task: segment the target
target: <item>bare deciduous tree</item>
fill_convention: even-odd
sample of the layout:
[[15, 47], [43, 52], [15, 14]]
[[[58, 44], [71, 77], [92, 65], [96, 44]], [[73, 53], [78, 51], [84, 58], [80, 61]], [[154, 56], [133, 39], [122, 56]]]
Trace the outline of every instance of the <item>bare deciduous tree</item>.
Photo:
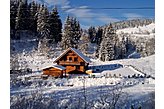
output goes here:
[[96, 105], [94, 107], [97, 109], [101, 108], [106, 109], [115, 109], [120, 107], [120, 108], [125, 105], [126, 101], [127, 101], [127, 97], [128, 97], [127, 93], [123, 92], [122, 90], [123, 86], [121, 86], [115, 85], [117, 86], [113, 86], [113, 87], [108, 89], [107, 91], [109, 92], [106, 93], [101, 94], [100, 92], [100, 96], [99, 98], [96, 102]]

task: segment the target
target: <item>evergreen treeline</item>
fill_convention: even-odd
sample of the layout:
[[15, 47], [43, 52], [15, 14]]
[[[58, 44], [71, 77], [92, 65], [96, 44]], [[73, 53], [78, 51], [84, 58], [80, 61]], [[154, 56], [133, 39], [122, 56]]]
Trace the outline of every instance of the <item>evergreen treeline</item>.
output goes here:
[[30, 31], [31, 33], [35, 33], [38, 39], [42, 39], [44, 38], [49, 39], [49, 42], [57, 42], [61, 41], [62, 25], [62, 23], [56, 7], [51, 11], [49, 11], [47, 7], [45, 5], [37, 4], [39, 3], [32, 1], [34, 2], [28, 3], [28, 1], [26, 0], [13, 0], [15, 1], [10, 1], [10, 23], [11, 35], [11, 39], [18, 40], [21, 38], [20, 33], [23, 31]]
[[155, 19], [132, 19], [134, 20], [129, 20], [116, 22], [112, 23], [113, 27], [116, 29], [120, 29], [129, 28], [141, 26], [148, 25], [156, 21], [153, 20]]
[[[135, 52], [138, 53], [135, 57], [141, 57], [139, 56], [143, 57], [151, 55], [155, 53], [155, 39], [153, 38], [146, 39], [142, 38], [134, 39], [132, 34], [125, 33], [117, 34], [116, 33], [117, 28], [120, 28], [118, 29], [124, 28], [141, 26], [150, 24], [151, 23], [155, 21], [150, 19], [138, 20], [139, 19], [135, 20], [125, 21], [112, 23], [108, 25], [101, 27], [96, 28], [94, 27], [93, 26], [88, 29], [88, 33], [90, 41], [90, 43], [94, 43], [97, 44], [96, 57], [103, 61], [108, 61], [116, 59], [120, 59], [129, 58], [129, 56], [130, 54]], [[117, 23], [117, 27], [116, 26]], [[140, 53], [140, 56], [139, 55]]]
[[[150, 24], [151, 23], [155, 21], [151, 19], [140, 19], [124, 21], [116, 22], [100, 27], [96, 27], [92, 26], [88, 29], [86, 30], [82, 30], [79, 22], [76, 18], [68, 16], [67, 17], [65, 21], [63, 27], [63, 31], [62, 28], [62, 24], [58, 11], [57, 7], [55, 7], [50, 11], [46, 6], [33, 1], [29, 4], [27, 0], [14, 0], [10, 1], [10, 19], [11, 39], [17, 40], [21, 39], [22, 32], [27, 31], [33, 33], [35, 38], [38, 39], [38, 45], [37, 49], [41, 52], [47, 54], [51, 48], [52, 47], [54, 47], [54, 44], [59, 44], [62, 49], [66, 49], [70, 47], [76, 48], [81, 50], [83, 53], [87, 54], [88, 49], [89, 51], [90, 44], [94, 44], [97, 45], [97, 49], [95, 55], [98, 58], [103, 61], [108, 61], [116, 59], [120, 59], [127, 58], [127, 57], [132, 51], [136, 51], [140, 53], [142, 57], [143, 56], [146, 56], [154, 54], [154, 39], [150, 39], [152, 40], [146, 42], [142, 42], [143, 39], [135, 41], [133, 39], [129, 38], [129, 34], [121, 33], [123, 34], [116, 34], [116, 30], [119, 29], [127, 28], [132, 27], [136, 27]], [[139, 43], [143, 43], [142, 45]]]

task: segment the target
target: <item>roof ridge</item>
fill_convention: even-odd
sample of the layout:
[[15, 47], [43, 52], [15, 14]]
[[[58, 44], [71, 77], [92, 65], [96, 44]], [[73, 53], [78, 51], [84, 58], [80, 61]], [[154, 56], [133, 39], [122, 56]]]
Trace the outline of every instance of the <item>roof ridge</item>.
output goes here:
[[89, 63], [90, 61], [90, 59], [86, 56], [79, 50], [75, 48], [71, 48], [71, 51], [72, 49], [75, 53], [76, 51], [76, 54], [80, 56], [83, 60]]
[[70, 47], [64, 51], [61, 55], [56, 58], [54, 62], [58, 60], [59, 58], [60, 60], [60, 57], [67, 53], [70, 49], [71, 50], [73, 51], [86, 62], [88, 63], [91, 62], [89, 58], [84, 55], [81, 51], [75, 48]]

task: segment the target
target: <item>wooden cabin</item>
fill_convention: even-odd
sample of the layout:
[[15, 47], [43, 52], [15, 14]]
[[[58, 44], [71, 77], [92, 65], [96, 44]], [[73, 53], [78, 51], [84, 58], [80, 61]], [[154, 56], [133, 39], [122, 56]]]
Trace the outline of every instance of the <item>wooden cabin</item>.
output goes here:
[[54, 62], [54, 63], [58, 63], [57, 64], [62, 66], [66, 68], [66, 73], [72, 74], [71, 73], [75, 74], [78, 73], [78, 74], [81, 73], [85, 73], [85, 72], [88, 68], [89, 62], [90, 64], [90, 59], [82, 54], [80, 51], [74, 48], [69, 48], [66, 50], [58, 57], [56, 59]]
[[62, 66], [58, 65], [52, 65], [54, 66], [50, 66], [43, 69], [43, 75], [46, 75], [56, 77], [61, 77], [65, 76], [66, 72], [66, 68]]

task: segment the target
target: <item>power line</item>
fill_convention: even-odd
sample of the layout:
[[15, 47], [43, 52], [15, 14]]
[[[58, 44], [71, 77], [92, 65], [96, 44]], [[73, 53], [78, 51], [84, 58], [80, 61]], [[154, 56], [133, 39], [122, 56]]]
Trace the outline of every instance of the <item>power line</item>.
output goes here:
[[156, 8], [154, 7], [131, 7], [133, 8], [125, 7], [78, 7], [64, 8], [61, 7], [57, 9], [93, 9], [98, 10], [96, 9], [101, 9], [110, 10], [108, 9], [117, 10], [124, 10], [129, 9], [133, 10], [137, 9], [141, 10], [146, 9], [151, 9], [151, 10]]

